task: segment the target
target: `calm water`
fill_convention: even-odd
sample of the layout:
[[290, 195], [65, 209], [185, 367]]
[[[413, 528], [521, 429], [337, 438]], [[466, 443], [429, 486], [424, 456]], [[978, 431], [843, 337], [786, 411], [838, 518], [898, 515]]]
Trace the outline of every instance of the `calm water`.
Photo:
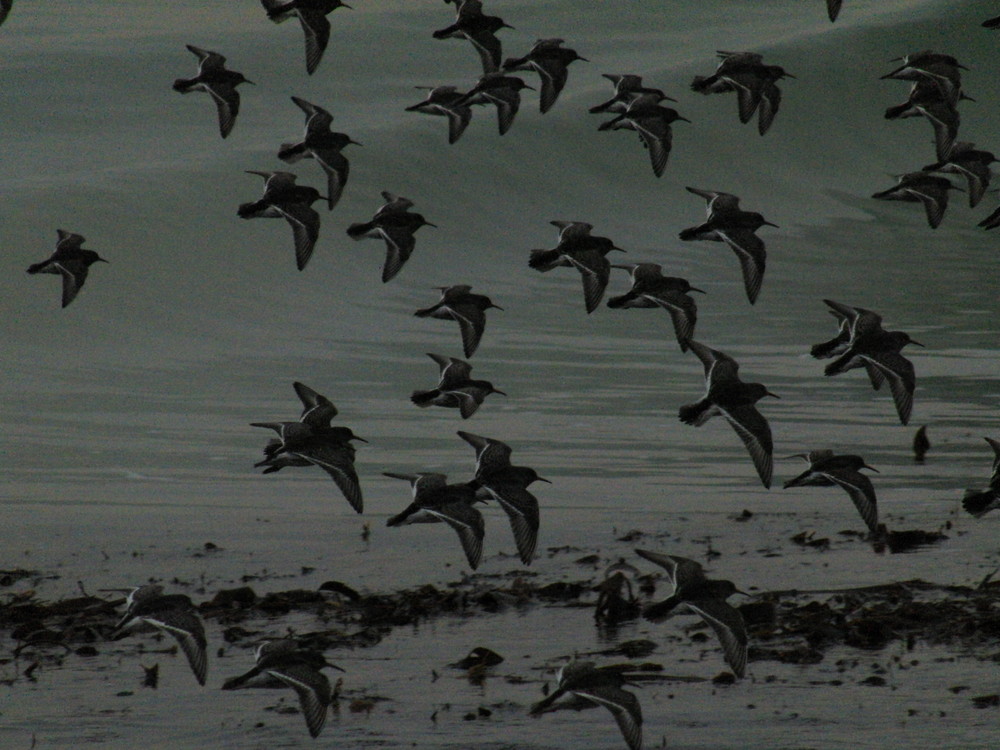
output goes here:
[[[974, 227], [996, 204], [992, 195], [971, 211], [957, 192], [940, 229], [929, 231], [919, 206], [870, 200], [899, 174], [935, 161], [926, 122], [883, 120], [884, 107], [905, 101], [907, 83], [879, 80], [897, 56], [925, 48], [951, 52], [967, 65], [961, 138], [995, 151], [1000, 112], [994, 65], [1000, 37], [978, 27], [996, 9], [989, 3], [847, 1], [837, 24], [828, 23], [821, 0], [679, 3], [499, 2], [488, 7], [517, 28], [502, 33], [506, 53], [521, 54], [538, 37], [561, 36], [591, 62], [574, 64], [560, 101], [543, 117], [529, 91], [512, 130], [499, 139], [492, 110], [479, 109], [460, 143], [448, 147], [444, 120], [402, 111], [424, 96], [414, 85], [471, 84], [479, 63], [468, 45], [429, 36], [451, 20], [451, 8], [433, 0], [365, 3], [334, 13], [332, 42], [316, 75], [306, 77], [298, 24], [270, 25], [257, 3], [171, 3], [94, 1], [84, 6], [20, 1], [0, 33], [4, 75], [2, 234], [7, 268], [0, 281], [3, 302], [0, 567], [29, 567], [61, 576], [39, 588], [47, 596], [176, 576], [227, 586], [244, 574], [317, 572], [294, 585], [338, 578], [371, 592], [456, 579], [465, 568], [452, 532], [438, 527], [386, 529], [383, 522], [409, 501], [405, 486], [380, 472], [432, 470], [470, 476], [474, 457], [455, 429], [501, 438], [543, 475], [541, 548], [569, 546], [615, 559], [632, 547], [615, 539], [634, 527], [655, 534], [664, 550], [699, 557], [707, 542], [724, 554], [711, 569], [746, 588], [837, 587], [919, 577], [947, 583], [975, 582], [997, 565], [995, 521], [958, 514], [963, 487], [985, 485], [991, 457], [982, 436], [1000, 434], [996, 237]], [[538, 687], [492, 683], [483, 695], [452, 679], [426, 687], [427, 674], [482, 641], [511, 656], [508, 673], [533, 679], [558, 656], [596, 647], [589, 611], [570, 610], [437, 624], [340, 658], [348, 688], [390, 696], [392, 709], [331, 723], [322, 741], [378, 746], [572, 747], [583, 729], [598, 748], [623, 744], [605, 711], [527, 718]], [[851, 747], [859, 735], [977, 747], [985, 717], [958, 696], [946, 719], [936, 716], [947, 668], [902, 673], [876, 712], [865, 689], [847, 690], [833, 706], [807, 687], [813, 671], [751, 664], [757, 680], [717, 694], [705, 685], [643, 691], [647, 745], [678, 747]], [[137, 682], [135, 654], [125, 648], [120, 664], [77, 665], [12, 689], [0, 716], [0, 737], [66, 746], [85, 738], [126, 748], [155, 731], [167, 746], [296, 746], [306, 738], [297, 716], [252, 726], [272, 697], [191, 690], [176, 663], [171, 685], [127, 699], [110, 697]], [[738, 358], [745, 379], [763, 381], [782, 398], [761, 404], [775, 439], [775, 490], [763, 490], [735, 433], [718, 419], [697, 430], [677, 422], [676, 409], [703, 393], [701, 365], [678, 351], [666, 313], [583, 309], [578, 275], [566, 268], [539, 275], [527, 267], [528, 250], [556, 244], [550, 219], [585, 219], [628, 251], [627, 262], [652, 261], [701, 288], [697, 338]], [[239, 220], [235, 206], [259, 196], [260, 179], [242, 171], [281, 169], [276, 146], [300, 136], [303, 119], [290, 94], [324, 105], [361, 147], [349, 146], [352, 173], [342, 201], [324, 221], [315, 254], [306, 271], [296, 272], [286, 223]], [[291, 418], [298, 411], [292, 381], [303, 380], [336, 402], [342, 422], [370, 441], [357, 452], [367, 513], [359, 518], [320, 471], [260, 476], [251, 468], [266, 437], [248, 422]], [[824, 556], [786, 543], [803, 529], [826, 535], [861, 525], [845, 495], [832, 490], [779, 490], [801, 465], [779, 457], [818, 447], [861, 453], [873, 467], [882, 514], [891, 529], [954, 526], [946, 543], [915, 555], [874, 557], [866, 545], [840, 540]], [[908, 349], [918, 373], [912, 425], [900, 426], [888, 394], [873, 393], [859, 372], [827, 379], [807, 349], [836, 332], [821, 298], [872, 308], [928, 346]], [[491, 313], [473, 373], [504, 389], [467, 422], [453, 410], [417, 410], [407, 394], [434, 384], [437, 372], [425, 352], [460, 354], [456, 325], [411, 316], [438, 298], [434, 286], [467, 282], [505, 308]], [[671, 162], [658, 180], [634, 135], [600, 132], [586, 109], [611, 95], [601, 72], [636, 72], [680, 101]], [[769, 264], [758, 304], [747, 304], [734, 254], [719, 243], [680, 243], [676, 232], [702, 220], [705, 204], [684, 185], [734, 192], [781, 228], [763, 228]], [[716, 49], [754, 49], [790, 71], [781, 111], [766, 138], [738, 122], [733, 97], [694, 95], [689, 79], [712, 71]], [[351, 241], [343, 231], [378, 208], [382, 189], [406, 195], [437, 228], [421, 229], [414, 255], [395, 281], [381, 284], [382, 243]], [[178, 96], [169, 84], [197, 67], [184, 43], [220, 51], [257, 86], [241, 86], [242, 109], [231, 137], [221, 141], [207, 95]], [[105, 258], [71, 307], [60, 311], [57, 279], [22, 272], [53, 249], [57, 227], [81, 233]], [[504, 517], [490, 510], [483, 573], [511, 570], [513, 546]], [[435, 705], [504, 704], [489, 723], [426, 720]], [[545, 578], [582, 577], [572, 555], [543, 556], [531, 567]], [[656, 654], [682, 673], [715, 674], [717, 653], [685, 670], [683, 648]], [[909, 444], [919, 424], [928, 424], [933, 447], [926, 465], [913, 464]], [[209, 679], [241, 670], [248, 654], [229, 652]], [[665, 643], [678, 627], [641, 625], [634, 632]], [[321, 171], [308, 160], [293, 167], [305, 184], [321, 184]], [[209, 540], [223, 549], [210, 558], [193, 555]], [[624, 292], [627, 277], [616, 271], [608, 294]], [[746, 507], [757, 515], [746, 525], [728, 520]], [[980, 665], [973, 661], [961, 679], [975, 686]]]

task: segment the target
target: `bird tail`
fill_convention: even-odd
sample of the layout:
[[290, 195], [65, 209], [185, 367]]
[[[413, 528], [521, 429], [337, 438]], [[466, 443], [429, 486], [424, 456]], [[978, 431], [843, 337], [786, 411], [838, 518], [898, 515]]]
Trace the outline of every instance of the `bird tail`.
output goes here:
[[280, 148], [277, 155], [279, 159], [289, 163], [294, 163], [305, 157], [305, 143], [283, 143]]
[[356, 240], [363, 238], [374, 228], [374, 224], [371, 222], [367, 222], [363, 223], [354, 223], [349, 226], [346, 233], [352, 238]]
[[547, 250], [537, 249], [531, 251], [528, 263], [529, 267], [542, 272], [550, 270], [557, 265], [561, 254], [558, 250]]
[[678, 415], [680, 420], [686, 424], [700, 426], [706, 422], [710, 416], [709, 403], [704, 398], [698, 402], [691, 404], [681, 406]]
[[669, 617], [672, 612], [681, 602], [678, 598], [671, 596], [661, 602], [649, 606], [643, 612], [644, 618], [653, 622], [661, 622]]
[[428, 390], [424, 391], [416, 390], [411, 395], [411, 401], [418, 406], [423, 408], [431, 406], [434, 400], [438, 394], [438, 390]]

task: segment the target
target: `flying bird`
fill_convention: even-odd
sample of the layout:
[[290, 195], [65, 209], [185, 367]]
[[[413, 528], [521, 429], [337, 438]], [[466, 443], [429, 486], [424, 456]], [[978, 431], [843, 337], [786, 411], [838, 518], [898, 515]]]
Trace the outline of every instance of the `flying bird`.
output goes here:
[[305, 36], [306, 67], [308, 75], [312, 75], [318, 66], [329, 42], [331, 26], [326, 16], [339, 7], [352, 8], [340, 0], [261, 0], [269, 20], [280, 23], [294, 16], [298, 18]]
[[506, 395], [503, 391], [497, 390], [490, 381], [471, 379], [472, 366], [467, 362], [457, 358], [428, 353], [427, 355], [439, 365], [440, 370], [438, 386], [429, 390], [416, 390], [411, 395], [412, 402], [423, 409], [433, 405], [449, 408], [458, 408], [463, 419], [467, 419], [475, 413], [488, 395], [495, 393], [502, 395]]
[[440, 288], [442, 297], [435, 305], [415, 311], [414, 315], [418, 317], [429, 317], [447, 320], [453, 320], [458, 323], [462, 339], [464, 356], [471, 357], [477, 349], [484, 331], [486, 322], [485, 313], [489, 308], [503, 310], [503, 308], [494, 304], [488, 296], [472, 293], [470, 285], [460, 284]]
[[196, 91], [209, 93], [216, 104], [221, 135], [224, 139], [230, 134], [239, 111], [240, 96], [236, 88], [241, 83], [254, 84], [241, 73], [225, 69], [226, 58], [216, 52], [206, 50], [187, 44], [186, 48], [199, 58], [199, 72], [194, 78], [186, 79], [181, 78], [174, 80], [173, 89], [183, 94]]
[[863, 469], [878, 471], [867, 464], [860, 456], [849, 454], [836, 454], [831, 450], [814, 450], [804, 454], [796, 454], [792, 457], [803, 458], [810, 466], [797, 476], [783, 483], [784, 489], [807, 486], [838, 486], [847, 492], [869, 530], [873, 533], [878, 532], [878, 520], [877, 501], [873, 485], [867, 476], [859, 472]]
[[570, 63], [578, 60], [587, 61], [574, 50], [563, 47], [564, 40], [556, 38], [538, 40], [526, 56], [518, 58], [508, 58], [503, 64], [503, 71], [533, 71], [538, 73], [541, 82], [540, 111], [544, 114], [552, 107], [566, 83], [568, 74], [567, 70]]
[[296, 265], [299, 271], [304, 269], [312, 256], [318, 237], [320, 226], [320, 216], [310, 205], [317, 200], [329, 198], [323, 196], [313, 187], [296, 185], [296, 175], [282, 171], [269, 172], [252, 170], [247, 170], [247, 174], [255, 174], [265, 179], [263, 194], [259, 200], [241, 204], [238, 209], [238, 215], [243, 219], [264, 218], [284, 218], [292, 228], [295, 248]]
[[383, 265], [381, 279], [383, 283], [388, 282], [397, 275], [411, 255], [415, 247], [415, 232], [423, 226], [437, 227], [420, 214], [407, 210], [414, 205], [412, 201], [384, 190], [381, 195], [386, 202], [374, 215], [371, 221], [362, 223], [352, 223], [347, 230], [347, 234], [353, 239], [372, 238], [384, 240], [386, 247], [386, 258]]
[[46, 260], [30, 265], [27, 269], [27, 273], [32, 274], [45, 273], [62, 275], [62, 292], [61, 305], [64, 309], [74, 300], [87, 278], [90, 266], [97, 262], [108, 262], [95, 251], [82, 248], [85, 238], [81, 235], [60, 229], [57, 230], [58, 239], [55, 252]]
[[682, 351], [687, 351], [689, 338], [692, 338], [697, 317], [697, 307], [689, 292], [705, 293], [700, 289], [692, 287], [686, 279], [677, 277], [663, 276], [661, 265], [653, 263], [638, 263], [634, 264], [612, 264], [611, 267], [629, 271], [633, 285], [627, 293], [609, 299], [607, 304], [608, 308], [662, 308], [670, 314], [674, 328], [676, 337]]

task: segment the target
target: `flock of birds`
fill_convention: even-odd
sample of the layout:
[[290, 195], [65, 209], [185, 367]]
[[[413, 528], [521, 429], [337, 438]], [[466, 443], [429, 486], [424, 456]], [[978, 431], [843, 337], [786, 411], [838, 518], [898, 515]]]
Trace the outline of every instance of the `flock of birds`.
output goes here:
[[[542, 273], [565, 266], [581, 273], [586, 312], [591, 313], [602, 303], [612, 268], [628, 271], [632, 288], [606, 302], [609, 308], [662, 308], [669, 313], [681, 352], [693, 352], [704, 367], [705, 391], [700, 399], [679, 409], [680, 420], [697, 427], [721, 415], [741, 438], [763, 487], [772, 485], [773, 443], [769, 424], [756, 405], [764, 396], [779, 398], [761, 383], [743, 382], [735, 359], [696, 340], [697, 307], [691, 293], [705, 293], [650, 262], [611, 264], [607, 255], [621, 249], [581, 221], [552, 221], [559, 232], [555, 248], [530, 251], [528, 266]], [[512, 448], [501, 440], [459, 430], [457, 435], [476, 451], [473, 479], [450, 484], [445, 473], [384, 473], [409, 483], [413, 501], [386, 523], [391, 527], [434, 522], [448, 524], [457, 534], [470, 567], [476, 569], [482, 559], [485, 523], [477, 504], [494, 501], [506, 512], [521, 562], [529, 566], [535, 555], [540, 522], [539, 501], [528, 487], [544, 480], [533, 468], [511, 463]], [[570, 63], [587, 60], [559, 39], [540, 39], [524, 56], [504, 59], [498, 32], [509, 27], [501, 18], [484, 14], [481, 0], [444, 0], [458, 6], [454, 22], [432, 33], [434, 38], [470, 41], [482, 64], [482, 75], [467, 92], [450, 85], [429, 88], [425, 100], [405, 109], [448, 119], [448, 143], [455, 144], [471, 122], [474, 105], [494, 105], [501, 136], [511, 128], [527, 83], [513, 72], [530, 71], [540, 76], [540, 112], [549, 112], [566, 84]], [[872, 197], [922, 203], [931, 228], [940, 225], [951, 190], [960, 189], [941, 174], [965, 178], [971, 207], [977, 205], [987, 190], [994, 155], [957, 139], [964, 67], [952, 56], [925, 51], [905, 56], [885, 78], [912, 82], [907, 102], [886, 110], [886, 119], [924, 117], [934, 126], [936, 161]], [[331, 129], [334, 117], [323, 107], [298, 97], [291, 98], [306, 116], [302, 140], [280, 145], [276, 156], [287, 164], [312, 158], [326, 174], [326, 193], [296, 183], [296, 174], [284, 171], [250, 171], [265, 180], [261, 198], [238, 207], [240, 218], [283, 218], [292, 226], [297, 269], [307, 266], [319, 235], [320, 217], [312, 204], [322, 200], [331, 211], [342, 196], [351, 168], [342, 151], [357, 141]], [[348, 427], [330, 424], [339, 412], [330, 399], [299, 381], [293, 386], [303, 408], [297, 419], [252, 423], [275, 433], [256, 466], [267, 475], [288, 468], [316, 466], [327, 472], [356, 513], [365, 510], [361, 482], [354, 465], [354, 441], [365, 441]], [[875, 391], [887, 383], [901, 424], [908, 424], [913, 404], [915, 367], [900, 351], [909, 344], [923, 346], [904, 332], [884, 330], [879, 313], [824, 299], [839, 328], [834, 338], [811, 347], [812, 357], [832, 360], [824, 370], [828, 377], [863, 368]], [[700, 564], [690, 559], [638, 549], [636, 555], [662, 568], [673, 593], [664, 601], [648, 606], [643, 615], [659, 623], [682, 605], [702, 618], [718, 636], [726, 662], [737, 678], [745, 676], [748, 634], [740, 613], [726, 599], [740, 592], [731, 581], [708, 579]], [[223, 690], [266, 685], [295, 690], [310, 734], [318, 737], [328, 714], [332, 688], [322, 669], [336, 666], [292, 639], [261, 643], [250, 671], [224, 681]], [[689, 121], [663, 102], [676, 101], [635, 74], [604, 74], [614, 87], [613, 96], [589, 111], [612, 116], [598, 130], [634, 130], [640, 137], [657, 178], [664, 173], [672, 145], [672, 123]], [[642, 746], [642, 718], [638, 698], [623, 688], [647, 677], [631, 665], [602, 666], [574, 659], [559, 672], [557, 688], [530, 710], [541, 715], [567, 694], [610, 710], [631, 750]], [[706, 220], [679, 233], [682, 241], [718, 241], [730, 247], [738, 258], [748, 301], [753, 304], [761, 291], [766, 263], [765, 243], [756, 235], [763, 226], [776, 227], [759, 213], [741, 209], [737, 195], [687, 187], [707, 204]], [[759, 135], [768, 133], [783, 100], [778, 81], [794, 76], [753, 52], [720, 52], [715, 72], [693, 79], [691, 90], [705, 94], [735, 92], [741, 124], [756, 118]], [[132, 589], [112, 638], [154, 627], [177, 639], [199, 684], [206, 684], [207, 642], [203, 624], [191, 599], [151, 584]], [[800, 455], [809, 467], [783, 487], [837, 486], [846, 491], [871, 534], [882, 533], [874, 487], [862, 470], [876, 471], [859, 456], [815, 450]], [[369, 221], [350, 224], [346, 233], [354, 239], [377, 238], [386, 244], [382, 282], [393, 280], [414, 251], [416, 230], [433, 224], [414, 211], [412, 200], [384, 191], [382, 204]], [[412, 392], [416, 406], [456, 408], [464, 420], [473, 416], [490, 394], [506, 395], [489, 381], [473, 379], [469, 361], [429, 352], [440, 371], [436, 387]], [[206, 92], [213, 98], [222, 138], [232, 133], [241, 104], [237, 86], [254, 83], [227, 67], [224, 55], [188, 44], [199, 63], [196, 76], [174, 82], [177, 93]], [[465, 283], [440, 288], [441, 300], [414, 315], [457, 322], [465, 358], [474, 356], [484, 332], [488, 309], [503, 309]], [[329, 13], [347, 5], [338, 0], [261, 0], [268, 19], [277, 23], [296, 17], [304, 31], [307, 74], [315, 72], [330, 41]], [[93, 264], [108, 261], [83, 246], [82, 235], [60, 229], [54, 254], [27, 271], [61, 275], [63, 308], [75, 300]], [[1000, 441], [986, 438], [995, 455], [989, 488], [965, 493], [964, 508], [977, 517], [1000, 507]], [[1000, 225], [1000, 208], [979, 224], [989, 230]], [[842, 2], [826, 0], [830, 21], [836, 20]], [[11, 10], [11, 0], [0, 0], [0, 24]], [[983, 22], [987, 28], [1000, 28], [1000, 17]]]

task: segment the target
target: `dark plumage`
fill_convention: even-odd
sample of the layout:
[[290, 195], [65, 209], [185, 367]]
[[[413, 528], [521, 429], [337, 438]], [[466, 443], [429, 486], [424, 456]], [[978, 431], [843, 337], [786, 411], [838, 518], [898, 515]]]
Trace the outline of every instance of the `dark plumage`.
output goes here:
[[504, 135], [510, 128], [519, 109], [520, 103], [520, 91], [524, 89], [534, 90], [520, 78], [515, 76], [507, 76], [499, 72], [488, 72], [479, 79], [474, 87], [455, 101], [455, 106], [482, 105], [493, 104], [497, 110], [499, 135]]
[[490, 298], [484, 295], [472, 293], [469, 285], [461, 284], [441, 288], [441, 300], [433, 306], [415, 311], [416, 317], [430, 317], [458, 322], [462, 339], [464, 356], [471, 357], [477, 349], [485, 328], [485, 311], [491, 308], [501, 310], [504, 309], [494, 304]]
[[562, 47], [564, 40], [556, 38], [538, 40], [526, 56], [518, 58], [509, 58], [503, 64], [503, 71], [531, 70], [538, 73], [541, 82], [540, 111], [544, 114], [552, 107], [566, 83], [568, 65], [577, 60], [587, 61], [574, 50]]
[[761, 54], [749, 52], [731, 52], [719, 51], [717, 55], [720, 61], [715, 72], [709, 76], [696, 76], [691, 85], [692, 90], [705, 94], [735, 91], [737, 95], [739, 120], [745, 124], [758, 112], [758, 133], [763, 136], [769, 129], [780, 106], [782, 95], [776, 83], [783, 78], [795, 78], [780, 66], [764, 65]]
[[471, 417], [479, 408], [487, 396], [494, 393], [506, 395], [503, 391], [496, 389], [490, 381], [470, 379], [472, 366], [465, 360], [429, 353], [427, 355], [439, 365], [440, 371], [438, 386], [430, 390], [416, 390], [411, 395], [411, 401], [418, 406], [424, 408], [434, 405], [449, 408], [458, 408], [463, 419]]
[[381, 195], [387, 202], [375, 213], [371, 221], [362, 223], [353, 223], [347, 228], [347, 233], [352, 239], [373, 238], [385, 240], [386, 258], [383, 265], [381, 279], [383, 283], [388, 282], [397, 275], [411, 255], [415, 247], [414, 233], [423, 226], [437, 226], [418, 214], [407, 210], [414, 205], [412, 201], [384, 190]]
[[496, 34], [501, 28], [513, 28], [498, 17], [484, 15], [481, 0], [458, 0], [456, 20], [453, 24], [433, 32], [433, 38], [438, 39], [456, 38], [468, 40], [476, 50], [480, 57], [484, 74], [495, 73], [499, 68], [502, 56], [501, 43]]
[[633, 99], [619, 115], [599, 126], [599, 131], [626, 129], [631, 129], [638, 133], [649, 154], [653, 171], [656, 177], [661, 177], [664, 172], [672, 146], [672, 123], [678, 121], [690, 122], [675, 110], [658, 104], [664, 97], [658, 94], [643, 94]]
[[861, 469], [877, 470], [866, 464], [860, 456], [848, 454], [836, 455], [832, 450], [815, 450], [805, 454], [796, 454], [796, 457], [802, 458], [809, 463], [809, 467], [797, 476], [783, 483], [784, 489], [807, 486], [839, 486], [847, 492], [870, 532], [874, 533], [878, 532], [878, 520], [877, 501], [873, 485], [868, 477], [860, 473]]
[[429, 89], [426, 99], [422, 102], [406, 107], [406, 111], [417, 112], [438, 116], [444, 116], [448, 118], [449, 126], [449, 144], [454, 144], [461, 137], [471, 120], [472, 110], [468, 104], [458, 104], [466, 94], [459, 92], [455, 86], [438, 86]]
[[687, 292], [705, 293], [700, 289], [693, 287], [685, 278], [663, 276], [661, 266], [653, 263], [638, 263], [636, 264], [612, 264], [611, 267], [627, 270], [631, 274], [632, 286], [627, 293], [609, 299], [607, 304], [608, 308], [662, 308], [670, 314], [674, 328], [676, 337], [682, 351], [687, 351], [688, 341], [694, 334], [694, 329], [697, 317], [697, 306]]
[[235, 87], [242, 83], [254, 83], [244, 77], [242, 73], [225, 69], [226, 58], [215, 52], [206, 50], [187, 44], [186, 48], [199, 58], [199, 69], [196, 77], [188, 79], [176, 79], [172, 86], [174, 90], [184, 94], [196, 91], [203, 91], [211, 95], [216, 104], [221, 137], [226, 138], [233, 128], [240, 107], [240, 96]]
[[97, 262], [108, 262], [95, 251], [81, 248], [85, 238], [81, 235], [60, 229], [57, 230], [58, 239], [55, 252], [46, 260], [31, 265], [25, 270], [29, 274], [49, 273], [62, 275], [62, 290], [61, 305], [64, 309], [74, 300], [88, 277], [89, 267]]
[[299, 19], [305, 38], [306, 64], [307, 74], [312, 75], [318, 66], [329, 42], [331, 27], [326, 16], [338, 7], [352, 8], [340, 0], [261, 0], [268, 18], [275, 23], [280, 23], [294, 16]]
[[278, 152], [279, 159], [292, 164], [303, 158], [312, 158], [320, 165], [327, 177], [328, 209], [332, 210], [340, 199], [349, 175], [350, 166], [348, 161], [341, 152], [343, 148], [350, 144], [361, 145], [343, 133], [330, 131], [333, 117], [326, 109], [298, 97], [292, 96], [292, 100], [306, 115], [304, 136], [302, 141], [295, 143], [283, 143]]
[[584, 222], [555, 221], [549, 222], [560, 229], [559, 242], [556, 248], [549, 250], [532, 250], [529, 256], [528, 266], [543, 273], [561, 266], [576, 268], [581, 274], [586, 312], [591, 313], [599, 306], [609, 280], [611, 264], [606, 257], [611, 250], [623, 251], [608, 238], [591, 235], [592, 224]]
[[284, 218], [292, 228], [295, 248], [296, 265], [299, 271], [303, 270], [311, 258], [320, 229], [320, 216], [311, 206], [317, 199], [329, 200], [320, 194], [318, 190], [309, 186], [296, 185], [296, 176], [292, 173], [280, 171], [270, 172], [247, 170], [247, 174], [255, 174], [264, 178], [265, 182], [262, 197], [256, 201], [241, 204], [238, 209], [238, 215], [243, 219], [264, 218]]

